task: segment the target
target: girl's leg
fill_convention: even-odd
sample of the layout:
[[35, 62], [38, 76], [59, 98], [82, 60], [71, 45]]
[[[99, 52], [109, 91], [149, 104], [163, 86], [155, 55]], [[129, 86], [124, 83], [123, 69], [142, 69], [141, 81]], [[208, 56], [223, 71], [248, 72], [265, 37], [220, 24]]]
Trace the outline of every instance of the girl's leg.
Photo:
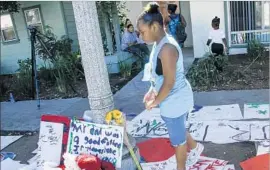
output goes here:
[[172, 146], [174, 146], [175, 150], [176, 159], [177, 165], [177, 170], [185, 170], [186, 168], [187, 153], [187, 149], [186, 138], [187, 138], [185, 124], [186, 115], [185, 114], [181, 116], [176, 118], [169, 118], [161, 116], [165, 123], [166, 124], [170, 140]]
[[177, 146], [176, 148], [175, 146], [175, 152], [177, 163], [177, 170], [186, 170], [186, 166], [187, 154], [187, 145], [185, 142], [185, 144]]
[[195, 164], [198, 160], [204, 148], [205, 147], [201, 144], [195, 141], [192, 137], [188, 131], [189, 127], [188, 120], [188, 115], [186, 118], [187, 123], [186, 126], [187, 130], [186, 128], [187, 143], [187, 147], [190, 149], [190, 153], [189, 151], [186, 163], [186, 166], [191, 166]]
[[185, 132], [187, 133], [187, 145], [190, 150], [195, 149], [197, 145], [197, 143], [191, 136], [189, 132]]
[[190, 153], [189, 151], [186, 164], [186, 166], [193, 166], [198, 161], [200, 156], [204, 149], [204, 146], [201, 144], [195, 141], [189, 133], [187, 131], [187, 144], [190, 149]]

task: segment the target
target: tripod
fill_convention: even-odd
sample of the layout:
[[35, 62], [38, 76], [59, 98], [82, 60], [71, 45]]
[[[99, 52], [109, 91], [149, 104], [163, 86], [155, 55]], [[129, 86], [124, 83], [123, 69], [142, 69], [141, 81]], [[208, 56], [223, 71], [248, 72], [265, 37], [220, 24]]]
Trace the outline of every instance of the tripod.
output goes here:
[[49, 56], [52, 56], [50, 52], [47, 48], [45, 44], [40, 36], [41, 35], [45, 37], [50, 39], [51, 38], [47, 37], [39, 32], [36, 27], [32, 26], [29, 26], [28, 28], [30, 31], [31, 48], [31, 52], [32, 70], [32, 98], [35, 99], [35, 95], [36, 95], [37, 105], [38, 109], [40, 109], [40, 105], [39, 90], [39, 82], [37, 70], [36, 57], [35, 50], [36, 52], [35, 45], [37, 39], [43, 49], [44, 48], [46, 52]]

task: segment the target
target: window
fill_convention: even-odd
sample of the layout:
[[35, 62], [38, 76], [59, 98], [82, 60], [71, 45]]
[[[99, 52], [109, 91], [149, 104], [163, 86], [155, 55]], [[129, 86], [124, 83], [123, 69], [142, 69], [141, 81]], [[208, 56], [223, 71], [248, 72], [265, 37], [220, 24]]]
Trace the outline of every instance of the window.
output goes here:
[[43, 31], [43, 25], [41, 17], [40, 8], [38, 7], [31, 7], [33, 8], [28, 8], [23, 10], [26, 23], [27, 27], [32, 26], [36, 27], [38, 31], [42, 33]]
[[1, 36], [2, 42], [9, 42], [18, 40], [18, 38], [16, 34], [14, 24], [12, 18], [13, 17], [9, 14], [3, 14], [5, 15], [1, 15]]
[[241, 31], [256, 30], [260, 30], [269, 28], [269, 12], [270, 2], [262, 1], [230, 1], [231, 22], [231, 31]]
[[229, 17], [228, 28], [230, 32], [229, 39], [229, 43], [232, 44], [247, 44], [248, 42], [249, 41], [254, 39], [258, 40], [263, 43], [267, 43], [267, 45], [270, 41], [270, 24], [269, 26], [270, 20], [270, 2], [268, 1], [230, 1], [229, 3], [228, 1], [229, 14], [228, 12]]

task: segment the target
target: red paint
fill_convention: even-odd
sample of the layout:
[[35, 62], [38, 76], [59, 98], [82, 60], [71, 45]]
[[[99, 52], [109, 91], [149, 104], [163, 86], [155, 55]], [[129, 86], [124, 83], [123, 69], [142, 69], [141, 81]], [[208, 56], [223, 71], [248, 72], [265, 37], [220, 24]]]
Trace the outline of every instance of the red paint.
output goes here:
[[171, 145], [169, 139], [165, 138], [153, 138], [137, 144], [138, 148], [139, 148], [140, 154], [146, 162], [157, 162], [166, 160], [173, 156], [175, 152], [174, 148]]
[[269, 170], [270, 168], [269, 161], [270, 163], [270, 154], [268, 153], [266, 154], [260, 155], [249, 159], [240, 163], [240, 167], [241, 166], [243, 170]]

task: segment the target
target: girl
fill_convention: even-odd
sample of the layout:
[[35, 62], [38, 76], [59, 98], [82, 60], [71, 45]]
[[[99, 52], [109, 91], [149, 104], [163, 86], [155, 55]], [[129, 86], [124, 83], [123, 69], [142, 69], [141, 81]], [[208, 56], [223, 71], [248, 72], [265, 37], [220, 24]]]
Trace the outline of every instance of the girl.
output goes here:
[[215, 56], [222, 55], [227, 51], [226, 42], [226, 40], [225, 35], [223, 30], [219, 29], [220, 22], [220, 18], [219, 18], [216, 16], [212, 21], [212, 30], [210, 30], [209, 37], [207, 43], [208, 47], [211, 43], [211, 50], [214, 55], [215, 53]]
[[[163, 18], [159, 10], [158, 3], [153, 2], [148, 4], [148, 5], [144, 11], [139, 17], [137, 21], [137, 26], [143, 40], [148, 43], [154, 43], [150, 57], [149, 62], [145, 67], [145, 74], [148, 74], [144, 78], [151, 82], [151, 87], [149, 91], [144, 97], [144, 101], [147, 109], [151, 109], [159, 105], [161, 112], [161, 116], [166, 124], [168, 131], [171, 144], [175, 147], [175, 151], [177, 162], [177, 170], [185, 170], [186, 166], [188, 167], [194, 165], [197, 161], [204, 148], [201, 144], [195, 142], [185, 128], [185, 122], [187, 114], [193, 107], [193, 93], [191, 87], [184, 74], [183, 61], [183, 57], [181, 49], [175, 39], [171, 36], [166, 34], [163, 27]], [[187, 145], [191, 150], [187, 157]]]

